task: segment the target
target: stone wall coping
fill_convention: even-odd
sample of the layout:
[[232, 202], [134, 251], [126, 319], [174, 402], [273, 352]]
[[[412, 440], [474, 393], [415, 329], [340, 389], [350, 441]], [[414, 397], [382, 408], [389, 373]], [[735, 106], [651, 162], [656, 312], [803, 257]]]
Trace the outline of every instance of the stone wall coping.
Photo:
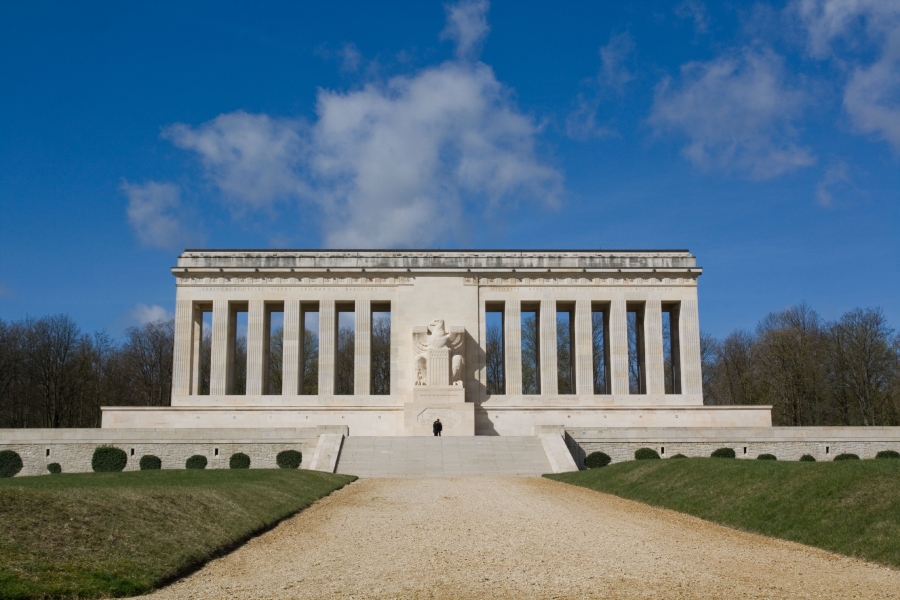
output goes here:
[[303, 428], [279, 428], [177, 429], [126, 429], [75, 428], [71, 429], [28, 428], [24, 429], [0, 429], [0, 444], [47, 443], [107, 443], [116, 442], [131, 443], [208, 442], [231, 443], [269, 443], [280, 440], [289, 441], [315, 438], [324, 433], [341, 433], [347, 428], [339, 426], [322, 426]]
[[769, 427], [693, 428], [566, 428], [566, 433], [578, 442], [659, 442], [666, 441], [691, 442], [734, 441], [757, 442], [826, 441], [887, 441], [900, 440], [900, 427], [848, 427], [825, 426], [821, 427]]

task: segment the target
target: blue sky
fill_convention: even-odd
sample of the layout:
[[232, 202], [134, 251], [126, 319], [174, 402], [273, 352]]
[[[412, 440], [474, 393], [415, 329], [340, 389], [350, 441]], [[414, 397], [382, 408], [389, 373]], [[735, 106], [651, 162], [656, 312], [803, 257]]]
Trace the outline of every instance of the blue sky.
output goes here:
[[2, 3], [0, 12], [0, 319], [68, 312], [85, 328], [119, 334], [130, 325], [172, 313], [175, 284], [168, 270], [184, 247], [236, 248], [335, 247], [691, 249], [705, 270], [700, 283], [702, 329], [721, 337], [737, 327], [752, 328], [766, 313], [805, 300], [829, 320], [856, 306], [881, 306], [893, 324], [900, 324], [897, 254], [900, 201], [900, 0], [798, 0], [770, 3], [680, 1], [649, 3], [548, 2], [378, 3], [366, 2]]

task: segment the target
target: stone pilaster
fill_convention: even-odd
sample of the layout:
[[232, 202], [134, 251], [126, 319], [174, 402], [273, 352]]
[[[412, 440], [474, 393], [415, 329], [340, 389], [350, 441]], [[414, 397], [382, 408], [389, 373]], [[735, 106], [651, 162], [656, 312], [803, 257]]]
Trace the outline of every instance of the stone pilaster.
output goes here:
[[355, 303], [355, 330], [354, 395], [369, 395], [371, 391], [371, 321], [372, 317], [371, 308], [371, 301], [367, 299], [358, 299]]
[[627, 324], [626, 301], [622, 298], [618, 298], [611, 301], [610, 306], [609, 329], [610, 359], [611, 390], [614, 395], [624, 395], [629, 393]]
[[188, 300], [178, 300], [176, 304], [175, 319], [175, 333], [173, 363], [173, 375], [172, 388], [173, 396], [187, 395], [191, 393], [193, 358], [193, 338], [194, 318], [192, 302]]
[[325, 300], [320, 303], [319, 324], [319, 373], [318, 396], [329, 396], [334, 394], [335, 374], [334, 370], [335, 364], [336, 322], [336, 310], [334, 300]]
[[504, 356], [505, 360], [504, 369], [505, 387], [506, 395], [521, 395], [522, 389], [521, 327], [521, 306], [516, 298], [505, 303], [504, 310]]
[[558, 391], [557, 370], [557, 342], [556, 319], [556, 309], [555, 302], [551, 300], [543, 300], [540, 305], [540, 370], [541, 374], [540, 389], [540, 395], [556, 395]]
[[646, 386], [646, 394], [665, 394], [664, 368], [664, 358], [662, 342], [662, 322], [661, 301], [657, 298], [648, 300], [645, 305], [644, 316]]
[[692, 298], [682, 302], [679, 317], [681, 360], [682, 393], [702, 395], [702, 382], [698, 306], [696, 298]]
[[246, 390], [247, 395], [260, 395], [266, 393], [266, 380], [265, 365], [266, 361], [264, 355], [267, 349], [264, 344], [267, 332], [264, 331], [265, 320], [265, 306], [263, 300], [249, 300], [248, 323], [247, 356], [248, 360]]
[[218, 396], [231, 393], [232, 387], [231, 366], [233, 355], [233, 341], [229, 333], [232, 317], [228, 301], [223, 299], [218, 299], [213, 301], [210, 391], [210, 396]]
[[576, 371], [576, 393], [583, 395], [593, 394], [593, 339], [591, 305], [590, 300], [577, 300], [575, 308], [575, 333], [574, 348], [576, 355], [575, 363]]
[[287, 300], [284, 304], [283, 354], [282, 363], [282, 394], [286, 396], [300, 394], [300, 370], [302, 345], [301, 340], [302, 333], [300, 329], [300, 303], [296, 300]]

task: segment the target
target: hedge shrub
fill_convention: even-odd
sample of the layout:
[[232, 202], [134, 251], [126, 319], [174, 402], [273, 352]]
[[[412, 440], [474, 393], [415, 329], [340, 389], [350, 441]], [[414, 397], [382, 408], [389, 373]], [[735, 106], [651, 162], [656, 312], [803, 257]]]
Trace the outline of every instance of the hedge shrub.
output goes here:
[[286, 450], [278, 453], [276, 457], [276, 462], [279, 468], [286, 469], [295, 469], [299, 468], [302, 462], [302, 452], [295, 450]]
[[736, 458], [736, 454], [733, 448], [724, 447], [726, 448], [720, 448], [716, 450], [711, 453], [711, 457], [718, 458]]
[[205, 469], [208, 462], [206, 457], [202, 455], [193, 455], [187, 459], [185, 465], [186, 469]]
[[636, 460], [660, 459], [660, 455], [653, 449], [644, 447], [637, 450], [634, 455]]
[[593, 452], [587, 456], [584, 460], [585, 467], [589, 469], [604, 467], [611, 463], [611, 458], [608, 454], [598, 451], [597, 452]]
[[127, 463], [127, 455], [124, 450], [110, 446], [102, 446], [95, 449], [92, 459], [92, 468], [94, 472], [119, 472], [123, 471]]
[[60, 464], [55, 462], [47, 465], [47, 470], [52, 474], [58, 474], [62, 472], [62, 469]]
[[141, 457], [139, 464], [140, 470], [161, 470], [161, 460], [159, 457], [152, 455], [145, 455]]
[[23, 467], [23, 463], [19, 454], [11, 450], [0, 451], [0, 478], [5, 477], [12, 477], [19, 473]]
[[251, 461], [249, 456], [244, 453], [239, 452], [234, 454], [230, 457], [229, 464], [229, 469], [249, 469]]
[[876, 456], [877, 459], [900, 459], [900, 455], [897, 451], [889, 450], [882, 450], [877, 453]]
[[763, 460], [776, 461], [777, 459], [776, 455], [765, 453], [767, 454], [761, 454], [757, 456], [757, 460]]
[[680, 453], [677, 454], [670, 457], [672, 459], [680, 459], [689, 458], [685, 455]]
[[809, 454], [804, 454], [799, 460], [799, 461], [806, 462], [816, 462], [816, 458]]
[[833, 459], [834, 461], [855, 460], [860, 460], [859, 456], [855, 454], [851, 453], [843, 453], [838, 455]]

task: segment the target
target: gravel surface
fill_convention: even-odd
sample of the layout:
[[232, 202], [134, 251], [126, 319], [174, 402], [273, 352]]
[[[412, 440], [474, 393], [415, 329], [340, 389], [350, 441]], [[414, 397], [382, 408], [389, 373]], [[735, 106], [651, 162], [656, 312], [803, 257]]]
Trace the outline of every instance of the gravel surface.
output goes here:
[[216, 598], [659, 598], [866, 598], [900, 598], [900, 572], [804, 546], [729, 529], [696, 518], [564, 484], [537, 478], [477, 478], [468, 479], [362, 479], [324, 499], [241, 548], [150, 597], [159, 599]]

